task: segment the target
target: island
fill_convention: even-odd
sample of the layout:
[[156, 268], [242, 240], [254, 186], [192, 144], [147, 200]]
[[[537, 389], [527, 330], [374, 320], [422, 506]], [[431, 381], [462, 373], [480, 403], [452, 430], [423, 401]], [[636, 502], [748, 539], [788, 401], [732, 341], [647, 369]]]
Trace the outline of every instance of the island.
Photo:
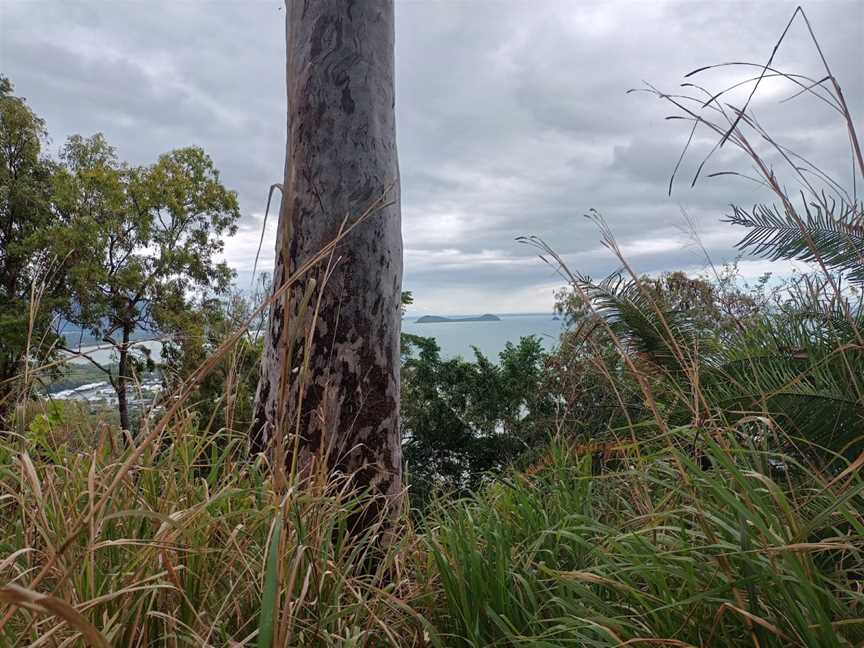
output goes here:
[[445, 323], [468, 322], [496, 322], [501, 320], [498, 316], [490, 314], [482, 314], [484, 315], [477, 316], [454, 318], [430, 315], [420, 317], [415, 321], [418, 323]]

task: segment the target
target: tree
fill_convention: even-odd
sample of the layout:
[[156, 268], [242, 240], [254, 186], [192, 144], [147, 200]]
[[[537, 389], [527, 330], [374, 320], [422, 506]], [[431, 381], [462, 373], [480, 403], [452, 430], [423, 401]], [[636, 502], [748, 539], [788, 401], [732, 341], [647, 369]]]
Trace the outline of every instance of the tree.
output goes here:
[[400, 304], [401, 314], [404, 315], [407, 310], [408, 306], [412, 305], [414, 301], [413, 295], [412, 291], [402, 291], [400, 300]]
[[[402, 247], [398, 189], [395, 185], [388, 205], [371, 215], [340, 242], [329, 274], [322, 263], [295, 283], [271, 310], [259, 387], [255, 446], [263, 450], [272, 440], [295, 439], [299, 453], [288, 460], [306, 470], [316, 457], [327, 462], [328, 470], [350, 475], [359, 489], [369, 489], [392, 503], [401, 490], [401, 450], [399, 436], [399, 354]], [[392, 0], [373, 0], [357, 3], [328, 0], [312, 3], [290, 0], [286, 3], [288, 124], [285, 176], [277, 239], [274, 284], [276, 289], [337, 236], [347, 216], [349, 225], [398, 180], [394, 111], [394, 17]], [[307, 309], [303, 298], [313, 278], [320, 289]]]
[[[652, 399], [660, 404], [670, 421], [688, 420], [696, 410], [706, 415], [704, 399], [694, 404], [689, 386], [694, 376], [722, 363], [723, 349], [730, 345], [745, 331], [757, 324], [766, 305], [766, 275], [754, 286], [737, 283], [737, 265], [723, 267], [713, 282], [701, 277], [690, 277], [682, 272], [664, 273], [655, 278], [643, 276], [636, 280], [629, 280], [617, 273], [598, 281], [574, 273], [571, 286], [558, 293], [556, 310], [563, 315], [569, 327], [562, 335], [560, 347], [550, 363], [550, 390], [559, 395], [570, 434], [594, 440], [649, 415], [643, 388], [650, 387]], [[641, 373], [642, 383], [635, 375], [634, 369]]]
[[404, 447], [413, 505], [422, 508], [436, 489], [452, 494], [463, 495], [480, 487], [484, 479], [503, 470], [520, 459], [543, 449], [552, 431], [556, 410], [555, 393], [548, 388], [547, 363], [551, 359], [536, 336], [522, 337], [518, 345], [508, 343], [495, 364], [475, 348], [473, 362], [458, 358], [442, 359], [435, 339], [405, 334], [404, 341], [402, 424], [405, 442]]
[[[190, 401], [198, 420], [199, 429], [214, 432], [220, 430], [245, 435], [252, 423], [254, 399], [260, 368], [261, 340], [250, 332], [243, 336], [226, 356], [200, 381]], [[249, 297], [236, 290], [227, 295], [203, 299], [181, 315], [183, 335], [164, 341], [161, 350], [161, 367], [164, 386], [170, 393], [191, 376], [215, 349], [248, 320], [254, 310], [254, 297]]]
[[127, 390], [141, 359], [133, 350], [133, 334], [140, 330], [156, 336], [182, 332], [185, 314], [195, 293], [225, 290], [234, 274], [226, 264], [213, 259], [223, 248], [222, 235], [235, 233], [239, 210], [236, 194], [225, 188], [211, 159], [200, 148], [188, 147], [165, 154], [152, 166], [132, 167], [118, 162], [115, 151], [100, 134], [86, 139], [77, 135], [69, 139], [61, 154], [63, 165], [56, 178], [56, 206], [66, 224], [52, 235], [59, 256], [70, 259], [67, 275], [69, 299], [65, 307], [66, 318], [88, 330], [112, 347], [119, 361], [116, 369], [93, 362], [105, 372], [116, 392], [122, 430], [130, 430]]
[[[0, 414], [8, 407], [12, 381], [22, 370], [29, 349], [30, 358], [39, 358], [51, 345], [38, 343], [45, 340], [50, 327], [50, 305], [43, 300], [34, 304], [39, 309], [31, 310], [31, 288], [49, 278], [51, 259], [39, 242], [39, 234], [53, 219], [51, 208], [51, 180], [53, 165], [42, 155], [42, 147], [47, 135], [43, 121], [28, 107], [24, 99], [13, 95], [13, 86], [7, 78], [0, 76]], [[52, 289], [42, 297], [52, 297]]]

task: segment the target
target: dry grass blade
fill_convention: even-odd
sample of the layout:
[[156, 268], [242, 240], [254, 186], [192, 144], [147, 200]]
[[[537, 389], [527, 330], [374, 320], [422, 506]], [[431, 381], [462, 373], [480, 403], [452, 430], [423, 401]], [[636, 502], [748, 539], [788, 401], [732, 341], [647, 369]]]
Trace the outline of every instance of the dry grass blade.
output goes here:
[[87, 643], [94, 648], [111, 648], [106, 638], [74, 608], [62, 600], [15, 585], [11, 584], [0, 589], [0, 600], [13, 606], [25, 608], [38, 614], [56, 616], [80, 633]]
[[274, 190], [279, 189], [281, 193], [284, 189], [280, 183], [274, 183], [269, 187], [268, 195], [262, 227], [261, 238], [260, 238], [253, 265], [252, 278], [251, 280], [253, 287], [254, 285], [258, 262], [264, 239], [266, 232], [266, 228], [270, 210], [271, 202]]
[[735, 130], [737, 126], [742, 114], [745, 113], [761, 82], [765, 76], [775, 57], [785, 37], [792, 25], [796, 17], [799, 13], [803, 14], [802, 8], [798, 6], [783, 31], [780, 37], [774, 47], [768, 61], [764, 66], [741, 111], [720, 140], [720, 146], [722, 147]]

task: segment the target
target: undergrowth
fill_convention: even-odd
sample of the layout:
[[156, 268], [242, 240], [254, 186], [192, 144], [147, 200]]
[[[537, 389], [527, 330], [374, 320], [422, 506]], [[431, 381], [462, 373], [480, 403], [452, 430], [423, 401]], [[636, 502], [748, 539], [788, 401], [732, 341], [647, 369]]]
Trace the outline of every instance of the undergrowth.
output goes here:
[[453, 645], [608, 646], [632, 645], [711, 646], [858, 646], [864, 639], [864, 594], [861, 583], [864, 554], [864, 482], [853, 472], [829, 481], [787, 457], [752, 447], [733, 431], [718, 432], [705, 446], [705, 454], [698, 459], [676, 447], [694, 435], [690, 428], [671, 431], [668, 444], [623, 449], [614, 469], [593, 475], [591, 455], [575, 456], [563, 445], [553, 446], [547, 466], [531, 477], [518, 474], [494, 487], [483, 497], [443, 511], [427, 541], [439, 575]]
[[[864, 481], [854, 466], [825, 475], [730, 428], [707, 435], [699, 458], [688, 450], [696, 433], [688, 427], [647, 443], [622, 445], [600, 462], [591, 451], [554, 441], [544, 462], [531, 471], [512, 474], [479, 495], [457, 502], [438, 502], [422, 527], [414, 529], [406, 517], [394, 527], [374, 527], [359, 537], [351, 533], [350, 519], [365, 502], [337, 483], [314, 478], [278, 498], [264, 458], [241, 462], [242, 439], [221, 434], [204, 436], [179, 424], [158, 450], [147, 454], [107, 493], [127, 451], [112, 450], [105, 440], [89, 453], [13, 436], [0, 445], [0, 593], [5, 606], [1, 645], [82, 645], [81, 636], [98, 637], [91, 645], [302, 646], [614, 646], [638, 644], [680, 646], [859, 646], [864, 639]], [[72, 520], [89, 512], [106, 493], [109, 500], [79, 535], [72, 534]], [[36, 592], [26, 588], [52, 554], [59, 556]]]

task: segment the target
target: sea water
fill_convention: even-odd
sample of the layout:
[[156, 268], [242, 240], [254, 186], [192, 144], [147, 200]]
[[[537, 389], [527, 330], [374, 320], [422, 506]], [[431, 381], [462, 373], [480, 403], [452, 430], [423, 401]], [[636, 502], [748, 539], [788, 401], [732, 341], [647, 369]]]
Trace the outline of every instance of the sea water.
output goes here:
[[472, 347], [476, 347], [492, 361], [497, 361], [499, 353], [504, 350], [507, 343], [511, 342], [515, 345], [519, 343], [520, 338], [532, 335], [538, 337], [545, 348], [551, 350], [557, 346], [562, 329], [562, 321], [554, 318], [554, 314], [497, 314], [501, 321], [486, 321], [431, 323], [417, 323], [417, 317], [405, 317], [402, 322], [403, 332], [425, 337], [434, 337], [441, 349], [442, 356], [446, 358], [460, 357], [473, 360], [474, 354]]
[[[501, 321], [486, 321], [431, 323], [418, 323], [416, 316], [405, 317], [402, 321], [403, 332], [425, 337], [435, 337], [443, 358], [461, 357], [469, 360], [475, 359], [472, 347], [477, 347], [487, 358], [494, 362], [498, 360], [498, 356], [509, 341], [516, 345], [522, 337], [535, 335], [548, 351], [557, 346], [563, 324], [551, 314], [497, 314]], [[116, 352], [109, 345], [81, 347], [81, 351], [100, 363], [110, 364], [117, 361]], [[142, 340], [134, 344], [148, 349], [154, 362], [161, 361], [161, 343], [157, 340]], [[78, 357], [70, 360], [72, 364], [88, 364], [86, 359]]]

